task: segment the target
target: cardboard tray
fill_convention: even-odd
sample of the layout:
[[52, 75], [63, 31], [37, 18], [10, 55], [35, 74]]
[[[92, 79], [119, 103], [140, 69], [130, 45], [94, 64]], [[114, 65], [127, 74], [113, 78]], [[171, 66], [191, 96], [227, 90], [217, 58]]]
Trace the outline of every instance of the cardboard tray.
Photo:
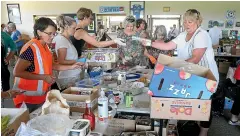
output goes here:
[[190, 120], [205, 121], [209, 121], [211, 109], [211, 100], [188, 99], [166, 98], [162, 98], [152, 97], [151, 100], [151, 115], [150, 113], [151, 118], [162, 119], [167, 119], [186, 120]]
[[11, 117], [9, 124], [5, 131], [1, 132], [1, 135], [4, 136], [14, 136], [18, 129], [21, 124], [21, 122], [27, 123], [30, 119], [29, 113], [28, 109], [20, 108], [1, 108], [1, 116], [10, 115]]
[[[84, 112], [85, 110], [85, 102], [86, 100], [90, 100], [91, 101], [92, 111], [94, 111], [97, 107], [97, 100], [99, 96], [98, 89], [94, 88], [81, 88], [75, 87], [71, 87], [65, 90], [61, 93], [64, 99], [66, 99], [68, 104], [69, 104], [70, 108], [70, 111], [77, 112]], [[70, 93], [78, 90], [79, 90], [79, 89], [84, 90], [90, 90], [88, 89], [92, 90], [93, 93], [90, 95], [78, 95]]]

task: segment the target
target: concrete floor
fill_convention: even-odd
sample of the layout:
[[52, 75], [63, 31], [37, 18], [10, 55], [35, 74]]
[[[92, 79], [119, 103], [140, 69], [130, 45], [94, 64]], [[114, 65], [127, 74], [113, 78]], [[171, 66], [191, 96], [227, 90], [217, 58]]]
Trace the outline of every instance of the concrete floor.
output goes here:
[[[207, 136], [240, 136], [240, 127], [238, 126], [232, 126], [228, 124], [228, 118], [230, 118], [230, 112], [228, 111], [226, 111], [225, 114], [226, 117], [214, 117], [213, 120], [212, 124], [209, 130], [209, 135]], [[5, 107], [8, 108], [14, 107], [13, 103], [11, 99], [6, 99], [4, 102]], [[10, 84], [12, 88], [12, 86], [13, 81], [12, 74], [13, 68], [11, 67], [9, 67], [9, 70], [11, 74]], [[224, 77], [223, 75], [222, 78]], [[220, 78], [221, 80], [221, 77]]]

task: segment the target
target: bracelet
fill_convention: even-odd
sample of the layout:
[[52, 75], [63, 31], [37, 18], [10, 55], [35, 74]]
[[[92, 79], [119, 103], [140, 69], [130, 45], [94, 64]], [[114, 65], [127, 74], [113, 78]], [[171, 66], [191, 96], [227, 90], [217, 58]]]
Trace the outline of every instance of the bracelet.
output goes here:
[[9, 94], [9, 98], [13, 97], [12, 96], [10, 92], [8, 91], [6, 92]]

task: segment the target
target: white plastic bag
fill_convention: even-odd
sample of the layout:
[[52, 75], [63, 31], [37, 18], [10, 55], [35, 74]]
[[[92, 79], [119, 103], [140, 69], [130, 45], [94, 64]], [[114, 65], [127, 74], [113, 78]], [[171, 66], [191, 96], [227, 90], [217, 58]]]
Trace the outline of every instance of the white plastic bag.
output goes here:
[[24, 101], [20, 107], [21, 108], [23, 108], [27, 109], [27, 106], [25, 102]]
[[59, 114], [46, 114], [48, 115], [44, 115], [36, 117], [30, 120], [26, 125], [23, 122], [21, 125], [18, 129], [16, 136], [65, 136], [71, 128], [73, 124], [73, 123], [68, 116]]
[[40, 132], [40, 131], [30, 128], [32, 127], [27, 127], [27, 125], [26, 124], [22, 122], [15, 135], [16, 136], [48, 136], [48, 134]]
[[59, 90], [52, 90], [47, 93], [46, 100], [42, 107], [42, 115], [47, 114], [54, 113], [59, 114], [63, 114], [69, 116], [70, 110], [70, 108], [66, 101], [67, 100], [63, 98]]

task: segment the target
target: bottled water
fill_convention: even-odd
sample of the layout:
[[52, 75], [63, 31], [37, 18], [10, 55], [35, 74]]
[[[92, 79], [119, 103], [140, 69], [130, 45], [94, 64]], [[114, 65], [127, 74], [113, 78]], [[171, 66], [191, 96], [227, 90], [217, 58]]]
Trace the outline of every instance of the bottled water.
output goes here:
[[105, 95], [105, 93], [102, 89], [100, 97], [98, 99], [98, 120], [101, 122], [106, 122], [108, 118], [108, 99]]

